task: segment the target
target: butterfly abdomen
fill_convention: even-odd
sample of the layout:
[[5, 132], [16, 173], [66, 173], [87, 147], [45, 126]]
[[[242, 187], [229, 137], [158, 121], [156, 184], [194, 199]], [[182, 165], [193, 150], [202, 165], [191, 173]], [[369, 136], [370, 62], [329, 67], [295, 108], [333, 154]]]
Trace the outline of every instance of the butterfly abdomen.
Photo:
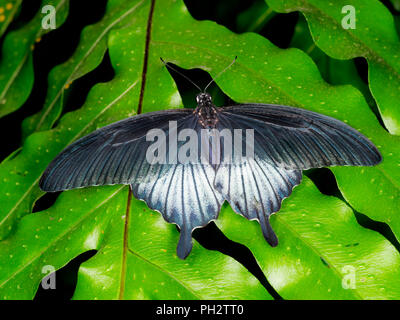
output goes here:
[[216, 128], [218, 122], [217, 111], [215, 107], [213, 106], [207, 106], [203, 107], [197, 107], [194, 113], [198, 116], [198, 120], [201, 126], [206, 129], [212, 129]]

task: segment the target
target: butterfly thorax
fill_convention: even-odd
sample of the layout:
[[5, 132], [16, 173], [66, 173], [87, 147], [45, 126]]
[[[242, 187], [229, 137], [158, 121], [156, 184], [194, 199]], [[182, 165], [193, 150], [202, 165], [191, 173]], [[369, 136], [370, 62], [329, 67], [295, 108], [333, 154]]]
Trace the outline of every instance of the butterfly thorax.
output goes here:
[[207, 93], [201, 93], [196, 96], [196, 100], [198, 105], [194, 112], [198, 117], [199, 122], [202, 126], [204, 128], [210, 128], [208, 129], [216, 128], [216, 125], [218, 121], [217, 113], [217, 109], [213, 104], [211, 96]]

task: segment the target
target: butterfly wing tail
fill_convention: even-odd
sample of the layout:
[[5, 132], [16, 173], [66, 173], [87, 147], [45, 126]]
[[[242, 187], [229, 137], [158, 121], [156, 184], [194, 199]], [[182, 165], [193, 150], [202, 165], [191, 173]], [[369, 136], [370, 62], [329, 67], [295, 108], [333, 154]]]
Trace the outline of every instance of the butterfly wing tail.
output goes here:
[[186, 259], [186, 258], [190, 253], [192, 249], [193, 245], [191, 233], [192, 233], [192, 230], [188, 230], [187, 228], [182, 228], [180, 232], [180, 236], [179, 241], [177, 247], [177, 254], [180, 259]]
[[274, 231], [273, 230], [269, 221], [269, 216], [264, 216], [266, 215], [262, 214], [260, 215], [259, 216], [259, 221], [262, 231], [264, 237], [268, 243], [269, 244], [273, 247], [276, 247], [278, 244], [278, 239]]

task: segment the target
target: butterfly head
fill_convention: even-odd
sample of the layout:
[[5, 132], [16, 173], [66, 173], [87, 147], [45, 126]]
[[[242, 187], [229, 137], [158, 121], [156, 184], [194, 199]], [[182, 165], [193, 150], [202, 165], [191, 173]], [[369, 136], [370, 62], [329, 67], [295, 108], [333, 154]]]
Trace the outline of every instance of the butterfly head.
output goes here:
[[196, 96], [196, 100], [199, 107], [204, 107], [211, 106], [213, 105], [211, 95], [207, 93], [201, 93]]

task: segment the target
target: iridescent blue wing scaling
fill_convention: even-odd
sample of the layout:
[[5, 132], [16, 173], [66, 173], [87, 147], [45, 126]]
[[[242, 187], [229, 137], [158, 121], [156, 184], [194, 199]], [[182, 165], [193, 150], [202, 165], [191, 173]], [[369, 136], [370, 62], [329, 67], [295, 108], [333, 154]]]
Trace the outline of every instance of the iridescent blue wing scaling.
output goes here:
[[292, 189], [301, 182], [302, 176], [301, 170], [287, 170], [271, 165], [267, 161], [254, 157], [240, 163], [234, 163], [220, 166], [217, 171], [215, 182], [215, 187], [224, 197], [230, 204], [233, 210], [250, 220], [257, 220], [260, 224], [264, 237], [271, 246], [277, 246], [278, 240], [270, 225], [269, 220], [270, 215], [280, 210], [282, 201], [292, 193]]
[[178, 256], [183, 259], [189, 254], [192, 248], [192, 240], [191, 233], [195, 228], [204, 226], [217, 217], [224, 199], [220, 193], [214, 189], [213, 184], [215, 177], [215, 170], [211, 165], [195, 164], [190, 163], [186, 164], [177, 164], [172, 168], [164, 166], [160, 168], [160, 172], [166, 171], [166, 173], [161, 175], [159, 179], [153, 179], [143, 183], [132, 185], [133, 192], [136, 197], [144, 200], [150, 208], [161, 212], [166, 221], [177, 224], [180, 229], [180, 238], [177, 249]]
[[[197, 155], [192, 161], [187, 161], [186, 163], [168, 164], [161, 166], [153, 167], [154, 171], [151, 175], [152, 179], [147, 179], [138, 183], [132, 183], [132, 189], [136, 198], [144, 200], [150, 208], [161, 212], [166, 221], [177, 224], [180, 229], [180, 238], [177, 249], [178, 256], [183, 259], [189, 254], [192, 248], [192, 232], [195, 228], [204, 226], [217, 217], [224, 199], [222, 195], [212, 186], [215, 179], [215, 167], [210, 164], [206, 161], [202, 162], [200, 158], [200, 150], [202, 142], [201, 130], [202, 128], [195, 116], [186, 128], [193, 129], [196, 134], [197, 145], [199, 148]], [[178, 150], [187, 142], [185, 141], [178, 141]], [[178, 123], [178, 132], [180, 128]]]

